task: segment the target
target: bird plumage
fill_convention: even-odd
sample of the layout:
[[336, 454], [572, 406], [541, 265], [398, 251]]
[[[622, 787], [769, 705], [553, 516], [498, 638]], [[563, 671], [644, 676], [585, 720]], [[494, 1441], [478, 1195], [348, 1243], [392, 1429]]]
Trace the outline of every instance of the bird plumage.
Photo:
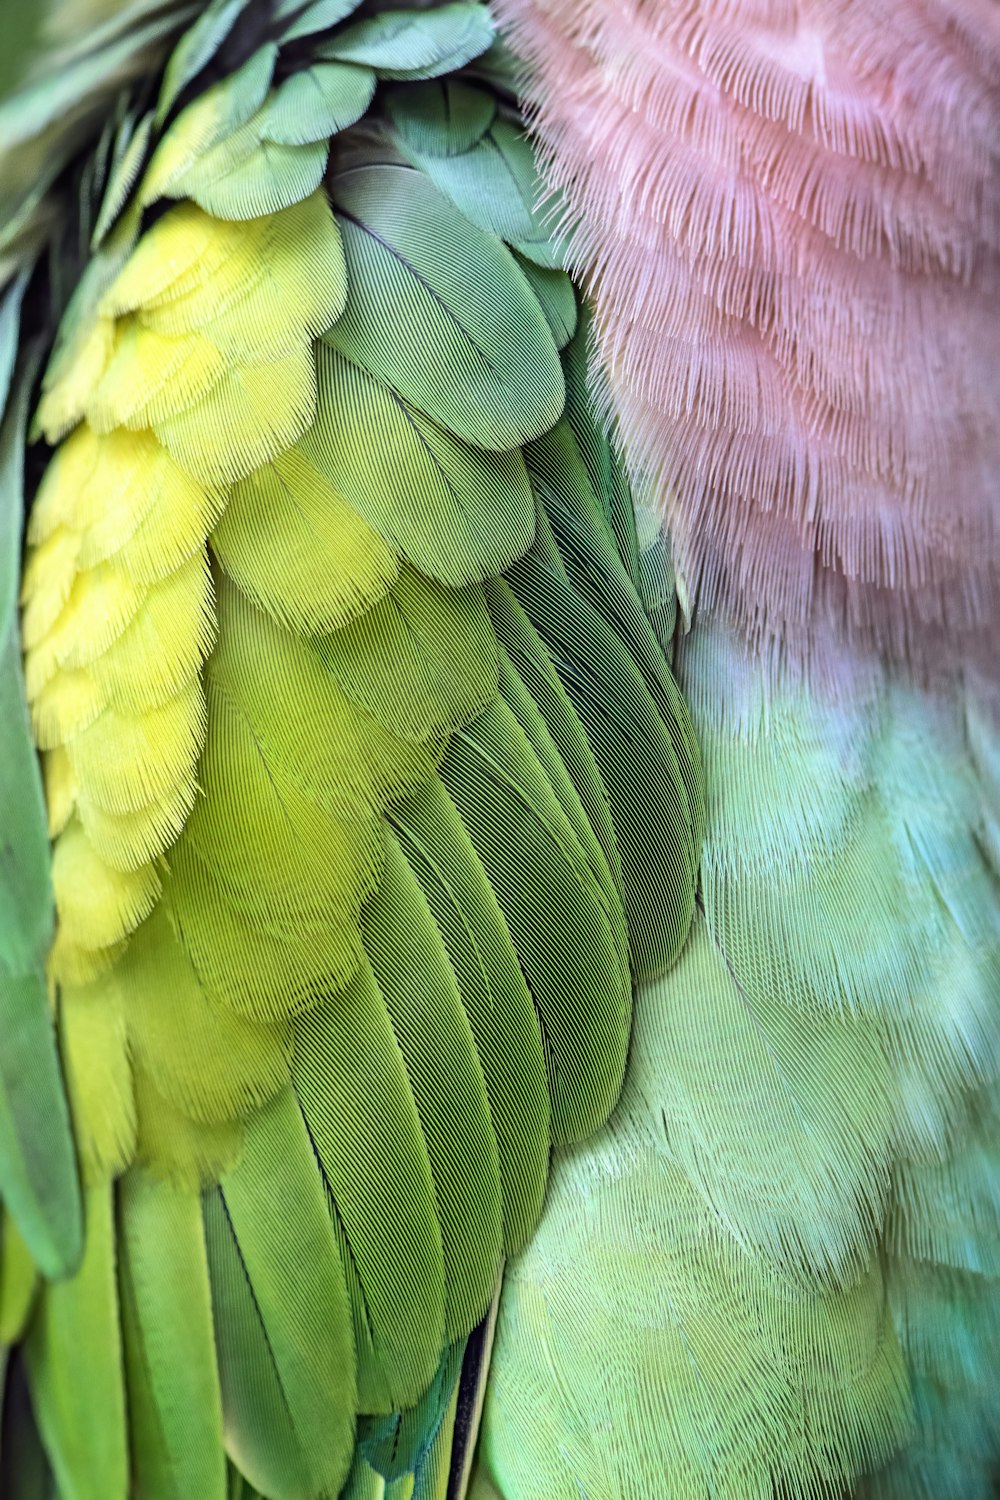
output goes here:
[[[870, 21], [839, 5], [501, 6], [513, 55], [481, 4], [356, 5], [350, 0], [215, 0], [206, 6], [66, 0], [47, 27], [51, 53], [0, 110], [0, 180], [11, 204], [0, 240], [0, 371], [11, 383], [0, 441], [3, 808], [0, 872], [0, 1341], [6, 1360], [0, 1490], [70, 1500], [203, 1496], [208, 1500], [495, 1500], [989, 1494], [995, 1461], [997, 977], [996, 721], [990, 679], [968, 633], [993, 621], [989, 294], [994, 270], [993, 16], [887, 0]], [[900, 22], [920, 9], [919, 49], [901, 61]], [[514, 91], [525, 82], [547, 199]], [[949, 473], [955, 501], [929, 508]]]

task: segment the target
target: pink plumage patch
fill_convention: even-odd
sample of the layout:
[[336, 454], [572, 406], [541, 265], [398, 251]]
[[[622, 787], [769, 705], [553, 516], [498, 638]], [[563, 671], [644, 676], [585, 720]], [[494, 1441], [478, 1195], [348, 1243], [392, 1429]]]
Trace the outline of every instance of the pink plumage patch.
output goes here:
[[630, 464], [650, 478], [667, 516], [679, 569], [698, 603], [726, 602], [756, 639], [800, 641], [822, 624], [904, 656], [923, 656], [931, 641], [969, 642], [993, 619], [1000, 561], [1000, 3], [994, 0], [519, 0], [500, 0], [499, 10], [533, 69], [529, 91], [547, 179], [565, 193], [572, 221], [572, 265], [595, 295], [609, 414], [619, 421]]

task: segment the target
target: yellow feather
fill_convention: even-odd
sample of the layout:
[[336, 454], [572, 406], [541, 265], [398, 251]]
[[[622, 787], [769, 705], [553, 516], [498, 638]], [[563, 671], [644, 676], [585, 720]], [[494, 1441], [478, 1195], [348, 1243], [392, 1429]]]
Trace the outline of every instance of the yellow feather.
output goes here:
[[68, 601], [77, 576], [81, 541], [79, 534], [59, 525], [29, 556], [24, 571], [21, 591], [22, 615], [22, 639], [26, 648], [36, 647], [51, 632]]
[[175, 572], [149, 588], [143, 606], [128, 627], [92, 665], [89, 672], [105, 700], [123, 712], [136, 712], [159, 705], [174, 695], [198, 673], [215, 640], [215, 612], [210, 571], [204, 554], [201, 550]]
[[258, 233], [245, 233], [211, 278], [203, 274], [190, 290], [141, 311], [142, 322], [163, 334], [174, 336], [200, 329], [233, 363], [260, 363], [287, 355], [331, 327], [344, 309], [346, 297], [346, 270], [339, 229], [323, 194], [318, 192], [291, 207], [251, 223]]
[[210, 483], [236, 482], [291, 445], [304, 433], [314, 419], [316, 406], [316, 371], [312, 348], [304, 348], [289, 357], [266, 364], [232, 369], [211, 391], [188, 410], [154, 423], [154, 430], [176, 460], [197, 477]]
[[124, 631], [143, 603], [147, 590], [111, 563], [104, 563], [76, 575], [68, 600], [54, 624], [41, 640], [26, 640], [26, 646], [43, 648], [51, 652], [56, 663], [70, 668], [87, 665], [106, 650]]
[[234, 485], [228, 507], [212, 536], [212, 548], [230, 577], [262, 608], [289, 628], [320, 634], [337, 628], [385, 595], [398, 574], [396, 555], [307, 459], [300, 447], [294, 447]]
[[100, 313], [107, 318], [120, 318], [141, 308], [151, 309], [204, 284], [214, 288], [216, 274], [238, 251], [242, 241], [256, 247], [262, 235], [265, 221], [233, 222], [219, 220], [207, 214], [193, 202], [185, 201], [171, 208], [139, 241], [128, 260], [100, 304]]
[[27, 536], [29, 546], [36, 547], [62, 526], [78, 529], [75, 518], [81, 494], [94, 473], [101, 451], [101, 441], [85, 422], [59, 445], [47, 466], [29, 514]]
[[63, 744], [94, 722], [105, 707], [106, 695], [89, 670], [69, 671], [48, 670], [51, 658], [45, 659], [38, 653], [29, 653], [26, 659], [25, 675], [29, 693], [32, 724], [38, 748], [43, 751], [50, 751]]
[[113, 359], [117, 337], [116, 326], [111, 319], [97, 318], [77, 342], [72, 359], [60, 363], [59, 369], [64, 371], [42, 395], [35, 422], [48, 442], [53, 445], [83, 417], [96, 387]]
[[73, 813], [76, 803], [77, 784], [71, 761], [64, 747], [60, 745], [43, 755], [43, 771], [48, 820], [48, 830], [50, 838], [55, 839], [65, 827]]
[[145, 327], [136, 317], [128, 317], [120, 326], [122, 331], [116, 352], [86, 406], [87, 419], [99, 434], [121, 426], [137, 429], [147, 428], [196, 404], [223, 379], [227, 368], [224, 357], [212, 342], [198, 332], [170, 338]]
[[195, 802], [197, 788], [193, 780], [185, 779], [174, 787], [160, 800], [126, 814], [108, 813], [91, 800], [82, 785], [78, 793], [78, 810], [81, 821], [101, 858], [118, 870], [134, 869], [153, 859], [175, 841], [185, 825]]
[[60, 1019], [60, 1039], [73, 1117], [75, 1138], [84, 1182], [93, 1184], [120, 1173], [133, 1157], [136, 1139], [136, 1114], [124, 1016], [116, 991], [100, 980], [89, 986], [64, 985], [61, 994]]
[[68, 749], [79, 784], [86, 789], [88, 803], [115, 815], [129, 814], [160, 800], [181, 784], [195, 784], [197, 762], [205, 736], [205, 707], [203, 690], [199, 679], [194, 679], [166, 703], [133, 716], [106, 710], [96, 721], [69, 743]]
[[100, 859], [79, 822], [74, 819], [55, 843], [52, 862], [52, 880], [60, 926], [60, 938], [66, 943], [91, 950], [113, 947], [134, 930], [153, 908], [160, 894], [160, 880], [150, 865], [128, 873], [114, 870]]

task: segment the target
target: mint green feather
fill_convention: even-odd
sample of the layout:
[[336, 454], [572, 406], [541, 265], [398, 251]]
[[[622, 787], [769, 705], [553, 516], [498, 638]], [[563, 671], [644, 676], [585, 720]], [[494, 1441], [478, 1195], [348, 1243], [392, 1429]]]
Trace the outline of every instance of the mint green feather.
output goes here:
[[494, 27], [486, 6], [472, 3], [452, 3], [421, 11], [408, 10], [388, 11], [355, 23], [322, 49], [321, 55], [374, 68], [382, 77], [415, 79], [430, 78], [455, 71], [485, 51], [493, 41]]
[[[504, 246], [465, 219], [421, 173], [404, 166], [375, 164], [351, 169], [333, 179], [330, 193], [343, 231], [352, 291], [345, 314], [325, 338], [342, 354], [386, 381], [426, 414], [471, 444], [503, 452], [538, 436], [558, 418], [565, 397], [562, 372], [549, 328], [520, 270]], [[407, 340], [398, 340], [399, 327], [407, 327]]]
[[282, 34], [285, 43], [318, 34], [336, 25], [354, 12], [358, 7], [358, 0], [313, 0], [312, 4], [304, 0], [276, 0], [274, 15], [276, 20], [288, 20]]
[[290, 75], [276, 90], [268, 109], [266, 126], [268, 138], [282, 145], [303, 145], [326, 139], [351, 125], [363, 116], [370, 104], [376, 87], [376, 77], [372, 70], [350, 64], [316, 63], [311, 67]]
[[210, 63], [246, 8], [248, 0], [211, 0], [194, 22], [184, 33], [166, 65], [156, 110], [156, 123], [161, 126], [184, 88]]
[[468, 220], [510, 242], [526, 259], [548, 269], [560, 266], [559, 247], [537, 205], [541, 195], [532, 149], [521, 129], [508, 118], [493, 113], [484, 129], [478, 128], [490, 105], [468, 89], [457, 90], [449, 84], [428, 83], [421, 89], [398, 91], [390, 97], [389, 107], [398, 142], [406, 155], [452, 200]]

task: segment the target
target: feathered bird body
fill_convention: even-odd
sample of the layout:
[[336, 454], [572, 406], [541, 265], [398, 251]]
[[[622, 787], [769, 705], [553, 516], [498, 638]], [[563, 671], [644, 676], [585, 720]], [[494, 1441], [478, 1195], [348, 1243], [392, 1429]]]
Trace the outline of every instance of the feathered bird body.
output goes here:
[[69, 5], [53, 61], [0, 108], [0, 175], [10, 202], [1, 242], [0, 385], [10, 386], [0, 443], [0, 791], [0, 1190], [1, 1492], [19, 1497], [292, 1500], [625, 1500], [834, 1495], [988, 1497], [1000, 1438], [991, 1372], [997, 1315], [998, 739], [985, 634], [996, 576], [995, 296], [1000, 228], [996, 6], [894, 3], [504, 4], [555, 206], [545, 210], [514, 87], [516, 68], [481, 5], [356, 6], [349, 0], [216, 0], [208, 5]]

